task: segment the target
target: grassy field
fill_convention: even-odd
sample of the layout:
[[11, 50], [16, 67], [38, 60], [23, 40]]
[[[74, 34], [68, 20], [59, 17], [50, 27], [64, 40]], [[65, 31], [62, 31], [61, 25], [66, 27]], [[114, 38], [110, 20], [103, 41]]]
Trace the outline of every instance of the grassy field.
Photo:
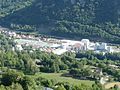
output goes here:
[[60, 76], [64, 73], [39, 73], [34, 76], [37, 77], [39, 76], [47, 79], [53, 79], [57, 81], [58, 82], [69, 82], [70, 84], [79, 85], [82, 83], [86, 85], [92, 86], [90, 85], [94, 84], [94, 81], [84, 80], [80, 80], [69, 77], [66, 77]]

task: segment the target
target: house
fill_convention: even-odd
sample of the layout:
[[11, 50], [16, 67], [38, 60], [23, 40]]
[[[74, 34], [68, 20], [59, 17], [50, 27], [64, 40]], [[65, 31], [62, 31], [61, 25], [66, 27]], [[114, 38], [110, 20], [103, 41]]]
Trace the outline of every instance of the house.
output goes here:
[[103, 74], [102, 69], [100, 68], [96, 68], [95, 72], [99, 74], [101, 77]]
[[21, 51], [23, 50], [22, 46], [18, 44], [17, 46], [16, 44], [16, 50]]
[[81, 43], [76, 43], [72, 46], [72, 50], [76, 52], [79, 52], [84, 49], [84, 45]]
[[107, 83], [109, 79], [109, 76], [104, 76], [100, 78], [100, 83], [103, 85]]
[[99, 44], [101, 43], [96, 43], [95, 46], [95, 50], [107, 50], [107, 43], [103, 43]]
[[52, 88], [44, 87], [44, 90], [54, 90]]
[[111, 65], [111, 63], [109, 66], [115, 69], [118, 69], [120, 67], [116, 65]]
[[58, 48], [60, 49], [56, 49], [52, 51], [54, 54], [61, 55], [65, 53], [66, 52], [68, 51], [66, 49], [62, 49]]
[[108, 48], [107, 46], [107, 49], [109, 53], [113, 53], [114, 52], [113, 48], [109, 46]]

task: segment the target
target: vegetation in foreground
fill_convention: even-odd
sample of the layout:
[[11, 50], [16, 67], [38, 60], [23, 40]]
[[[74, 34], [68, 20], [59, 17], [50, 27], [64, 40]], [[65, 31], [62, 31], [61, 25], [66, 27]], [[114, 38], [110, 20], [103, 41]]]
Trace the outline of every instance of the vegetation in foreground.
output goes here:
[[[41, 52], [40, 50], [36, 50], [31, 52], [30, 48], [26, 48], [26, 50], [22, 51], [12, 50], [12, 48], [15, 44], [12, 39], [7, 38], [5, 35], [0, 35], [0, 46], [1, 44], [0, 51], [0, 64], [1, 70], [0, 75], [1, 73], [0, 85], [0, 89], [3, 90], [38, 90], [42, 89], [46, 87], [52, 88], [55, 90], [105, 90], [104, 86], [99, 83], [100, 78], [107, 75], [110, 76], [108, 83], [109, 82], [116, 82], [120, 81], [120, 71], [119, 67], [120, 63], [120, 54], [118, 53], [108, 53], [104, 55], [102, 53], [100, 54], [96, 54], [90, 51], [85, 52], [81, 52], [77, 54], [70, 52], [68, 52], [64, 54], [59, 56], [51, 53]], [[102, 77], [99, 72], [98, 74], [96, 71], [92, 71], [96, 69], [94, 68], [101, 68], [103, 72]], [[113, 67], [109, 66], [112, 65], [117, 66], [117, 68]], [[111, 89], [113, 90], [119, 87], [116, 87], [116, 86]]]
[[88, 80], [83, 80], [75, 79], [71, 77], [66, 77], [62, 75], [66, 73], [67, 72], [63, 72], [61, 73], [39, 73], [35, 74], [35, 77], [40, 77], [45, 78], [49, 80], [53, 79], [54, 80], [58, 82], [69, 82], [70, 84], [77, 85], [84, 84], [90, 86], [91, 86], [96, 82]]

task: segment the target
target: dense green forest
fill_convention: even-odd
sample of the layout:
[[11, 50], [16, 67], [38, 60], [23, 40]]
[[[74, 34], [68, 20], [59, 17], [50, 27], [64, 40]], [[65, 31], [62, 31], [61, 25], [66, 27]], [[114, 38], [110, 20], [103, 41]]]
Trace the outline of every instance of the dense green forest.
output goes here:
[[21, 9], [32, 4], [31, 2], [34, 0], [1, 0], [0, 3], [0, 17], [5, 17], [5, 16], [15, 12], [16, 11]]
[[[103, 41], [115, 43], [120, 43], [120, 24], [119, 26], [120, 20], [120, 6], [119, 8], [120, 1], [118, 0], [13, 0], [2, 0], [0, 3], [0, 12], [1, 22], [0, 20], [1, 25], [8, 27], [15, 30], [26, 31], [38, 31], [47, 34], [75, 39], [88, 38], [92, 40]], [[25, 28], [26, 24], [27, 25], [32, 28]], [[40, 27], [46, 27], [44, 28], [40, 29], [42, 28]]]

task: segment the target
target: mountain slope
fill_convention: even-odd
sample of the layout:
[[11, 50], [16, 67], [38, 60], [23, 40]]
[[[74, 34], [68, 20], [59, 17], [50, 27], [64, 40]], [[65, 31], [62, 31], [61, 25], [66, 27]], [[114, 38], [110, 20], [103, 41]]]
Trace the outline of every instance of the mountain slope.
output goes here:
[[26, 7], [27, 6], [31, 5], [33, 1], [34, 0], [1, 0], [0, 3], [0, 19], [1, 17], [5, 17], [5, 16], [15, 12], [16, 11]]
[[[31, 6], [25, 6], [27, 7], [22, 9], [15, 11], [17, 12], [12, 13], [5, 17], [1, 19], [0, 23], [2, 24], [0, 25], [6, 25], [7, 27], [11, 27], [12, 29], [26, 31], [32, 31], [48, 32], [44, 34], [46, 34], [57, 35], [55, 36], [69, 37], [77, 39], [84, 38], [88, 38], [94, 40], [110, 42], [115, 43], [120, 43], [120, 33], [119, 22], [120, 16], [119, 18], [120, 6], [119, 8], [120, 1], [118, 0], [33, 0], [33, 2], [29, 0], [28, 1], [33, 3], [29, 5]], [[25, 1], [26, 3], [26, 0], [22, 0], [20, 1]], [[41, 25], [42, 27], [42, 31], [41, 30]]]

